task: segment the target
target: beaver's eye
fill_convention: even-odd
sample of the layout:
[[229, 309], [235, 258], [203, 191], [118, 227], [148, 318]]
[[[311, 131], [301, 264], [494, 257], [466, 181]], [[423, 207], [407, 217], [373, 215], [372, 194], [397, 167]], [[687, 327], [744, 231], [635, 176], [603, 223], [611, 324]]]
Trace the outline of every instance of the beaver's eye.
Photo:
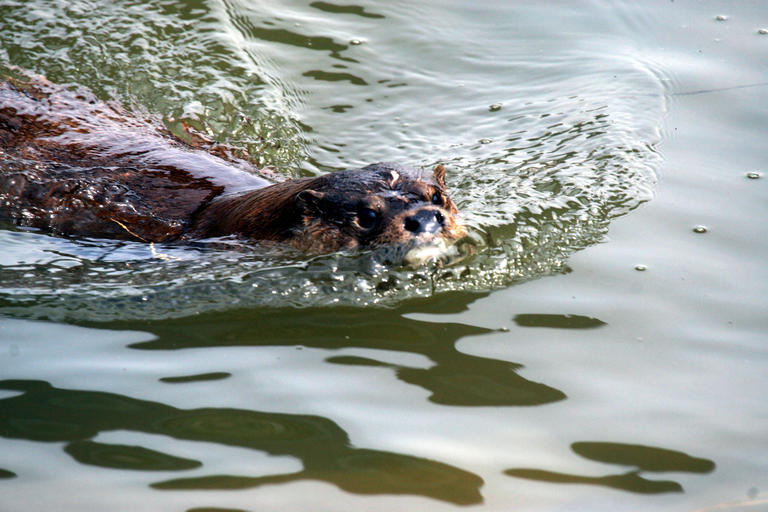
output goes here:
[[358, 213], [358, 223], [362, 228], [367, 229], [373, 227], [376, 222], [378, 217], [378, 213], [372, 209], [368, 208], [361, 208]]
[[441, 195], [437, 192], [434, 192], [431, 198], [431, 203], [435, 205], [442, 206], [443, 204], [443, 200]]

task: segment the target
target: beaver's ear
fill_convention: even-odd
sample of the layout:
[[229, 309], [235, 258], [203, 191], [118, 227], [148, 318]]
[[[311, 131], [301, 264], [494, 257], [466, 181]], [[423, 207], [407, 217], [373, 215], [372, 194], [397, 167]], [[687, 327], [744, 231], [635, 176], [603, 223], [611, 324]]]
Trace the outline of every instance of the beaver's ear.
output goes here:
[[445, 189], [445, 184], [444, 180], [445, 176], [445, 167], [441, 164], [437, 164], [433, 169], [434, 178], [440, 186], [441, 188]]
[[321, 205], [322, 201], [325, 196], [325, 193], [316, 191], [311, 189], [307, 189], [300, 192], [295, 196], [295, 200], [298, 207], [304, 211], [312, 211], [321, 212], [322, 210]]

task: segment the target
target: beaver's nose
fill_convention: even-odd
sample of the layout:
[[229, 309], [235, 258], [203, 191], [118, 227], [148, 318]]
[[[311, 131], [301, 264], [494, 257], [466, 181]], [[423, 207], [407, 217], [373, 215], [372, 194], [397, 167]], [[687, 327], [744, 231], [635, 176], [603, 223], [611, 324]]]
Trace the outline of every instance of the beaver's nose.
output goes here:
[[431, 209], [425, 209], [417, 212], [415, 214], [405, 218], [404, 226], [406, 230], [415, 234], [426, 233], [434, 233], [440, 231], [443, 227], [446, 219], [440, 211]]

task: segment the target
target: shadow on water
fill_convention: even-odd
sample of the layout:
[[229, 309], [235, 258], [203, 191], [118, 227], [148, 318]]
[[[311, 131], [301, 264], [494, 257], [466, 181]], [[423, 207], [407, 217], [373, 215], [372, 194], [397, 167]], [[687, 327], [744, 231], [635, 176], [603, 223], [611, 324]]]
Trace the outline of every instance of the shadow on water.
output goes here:
[[635, 468], [625, 473], [594, 477], [527, 468], [516, 468], [505, 470], [506, 475], [544, 482], [597, 485], [642, 494], [654, 494], [684, 491], [682, 485], [673, 480], [649, 480], [639, 474], [644, 471], [651, 472], [673, 472], [708, 473], [714, 470], [716, 463], [707, 459], [694, 457], [682, 452], [655, 447], [620, 443], [598, 442], [576, 442], [571, 445], [571, 449], [580, 456], [590, 460]]
[[[392, 368], [400, 380], [418, 386], [431, 392], [430, 401], [440, 404], [458, 406], [534, 406], [562, 400], [567, 397], [561, 390], [523, 378], [517, 373], [523, 366], [517, 363], [465, 354], [456, 349], [455, 343], [464, 337], [488, 334], [495, 330], [456, 323], [433, 323], [407, 318], [404, 314], [426, 310], [416, 302], [393, 310], [381, 309], [374, 314], [362, 308], [305, 309], [298, 312], [293, 309], [258, 309], [236, 310], [220, 313], [207, 313], [192, 317], [140, 322], [113, 322], [97, 326], [118, 329], [140, 329], [156, 334], [156, 339], [131, 345], [134, 349], [151, 350], [178, 350], [190, 348], [234, 346], [299, 346], [324, 349], [361, 348], [422, 354], [435, 364], [429, 368], [417, 368], [382, 362], [371, 358], [341, 355], [329, 357], [327, 361], [334, 364], [380, 366]], [[462, 309], [479, 294], [453, 293], [430, 299], [428, 308], [443, 312]]]
[[[482, 501], [479, 489], [484, 481], [477, 475], [443, 463], [404, 454], [351, 447], [347, 433], [331, 420], [317, 416], [275, 413], [227, 408], [180, 409], [159, 403], [137, 399], [113, 393], [60, 389], [42, 381], [26, 380], [0, 380], [0, 389], [19, 391], [23, 394], [0, 400], [0, 433], [2, 437], [47, 442], [68, 442], [64, 449], [78, 461], [102, 467], [149, 470], [184, 470], [199, 466], [201, 462], [172, 456], [137, 446], [109, 445], [88, 441], [101, 432], [123, 430], [163, 435], [176, 439], [209, 442], [258, 450], [271, 454], [298, 457], [305, 468], [297, 473], [261, 476], [216, 475], [168, 480], [151, 484], [156, 489], [239, 489], [302, 480], [317, 480], [331, 483], [348, 492], [359, 494], [414, 494], [458, 504], [478, 503]], [[5, 471], [0, 476], [9, 477], [12, 473]]]

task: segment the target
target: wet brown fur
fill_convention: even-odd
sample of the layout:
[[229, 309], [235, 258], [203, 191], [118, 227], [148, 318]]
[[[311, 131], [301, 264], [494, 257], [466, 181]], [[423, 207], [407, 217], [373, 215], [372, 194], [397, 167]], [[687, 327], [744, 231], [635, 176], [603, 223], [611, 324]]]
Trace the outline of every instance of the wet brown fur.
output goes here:
[[[419, 244], [437, 238], [456, 239], [466, 232], [457, 219], [457, 208], [445, 194], [444, 169], [440, 165], [432, 172], [422, 172], [392, 164], [375, 164], [362, 169], [274, 183], [245, 159], [238, 158], [229, 147], [217, 144], [188, 128], [182, 141], [156, 120], [140, 118], [115, 104], [101, 102], [87, 92], [59, 87], [38, 76], [24, 81], [12, 80], [0, 81], [0, 219], [65, 235], [127, 239], [155, 242], [228, 235], [286, 243], [305, 251], [315, 253], [399, 243]], [[361, 225], [360, 212], [370, 208], [378, 214], [375, 227]], [[431, 230], [415, 231], [414, 216], [430, 221]]]

